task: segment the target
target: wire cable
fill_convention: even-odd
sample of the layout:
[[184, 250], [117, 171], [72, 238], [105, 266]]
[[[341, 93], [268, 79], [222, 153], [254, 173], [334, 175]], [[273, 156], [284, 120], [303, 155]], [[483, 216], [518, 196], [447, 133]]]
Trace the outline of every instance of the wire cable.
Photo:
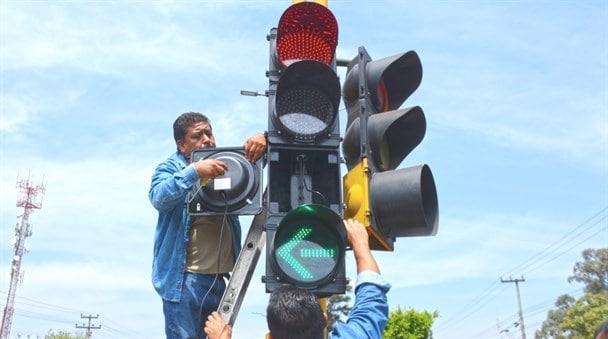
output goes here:
[[[581, 223], [576, 226], [559, 239], [553, 242], [539, 252], [518, 265], [509, 270], [505, 276], [514, 273], [517, 269], [522, 270], [532, 265], [535, 261], [540, 260], [535, 258], [546, 256], [545, 252], [563, 241], [567, 239], [576, 231], [590, 222], [608, 209], [608, 205]], [[588, 227], [573, 238], [575, 238], [582, 233], [583, 233], [590, 228]], [[600, 220], [607, 218], [607, 216], [603, 216]], [[591, 226], [592, 227], [597, 224], [597, 222]]]
[[569, 252], [573, 249], [585, 242], [594, 237], [602, 232], [606, 231], [606, 229], [601, 228], [600, 230], [590, 235], [561, 253], [553, 257], [547, 261], [525, 272], [525, 274], [529, 274], [529, 273], [534, 271], [551, 262], [563, 255]]
[[197, 190], [192, 195], [188, 200], [188, 204], [189, 204], [196, 198], [198, 194], [202, 189], [202, 188], [206, 186], [204, 185], [199, 181], [199, 186]]
[[[591, 222], [607, 210], [608, 206], [606, 206], [581, 223], [576, 226], [559, 239], [553, 242], [541, 251], [511, 269], [508, 273], [512, 273], [519, 268], [529, 268], [536, 264], [545, 258], [554, 253], [569, 242], [561, 243], [565, 240], [570, 238], [573, 240], [593, 227], [608, 217], [608, 216], [603, 216], [593, 224], [572, 237], [570, 236], [575, 232]], [[452, 316], [447, 318], [444, 322], [437, 327], [438, 330], [444, 330], [459, 323], [473, 313], [467, 313], [462, 317], [462, 313], [479, 304], [487, 305], [490, 300], [483, 300], [487, 298], [492, 299], [497, 295], [490, 296], [493, 290], [498, 289], [498, 281], [494, 281], [477, 297], [470, 302]], [[531, 272], [554, 260], [571, 250], [575, 247], [586, 241], [602, 231], [602, 229], [591, 236], [584, 239], [576, 245], [555, 257], [536, 267], [527, 271], [526, 274]], [[478, 307], [477, 311], [481, 309], [483, 307]]]
[[[329, 207], [329, 203], [326, 197], [321, 193], [319, 191], [313, 190], [307, 186], [307, 183], [305, 179], [304, 170], [304, 162], [306, 158], [307, 157], [303, 155], [299, 155], [295, 158], [298, 160], [300, 177], [300, 186], [305, 188], [308, 191], [312, 193], [316, 194], [322, 198], [325, 203], [326, 206]], [[303, 199], [302, 195], [301, 198]]]
[[[202, 300], [199, 310], [199, 314], [202, 318], [202, 314], [206, 299], [215, 286], [216, 281], [220, 274], [219, 272], [220, 268], [221, 256], [221, 250], [222, 246], [224, 229], [227, 217], [228, 209], [228, 205], [226, 193], [222, 190], [220, 193], [224, 199], [225, 205], [225, 209], [222, 220], [219, 240], [217, 253], [218, 253], [217, 263], [215, 276], [210, 287], [207, 291]], [[197, 332], [203, 330], [203, 326], [199, 326]], [[202, 319], [201, 319], [204, 324], [205, 319]], [[206, 334], [204, 338], [207, 338]]]

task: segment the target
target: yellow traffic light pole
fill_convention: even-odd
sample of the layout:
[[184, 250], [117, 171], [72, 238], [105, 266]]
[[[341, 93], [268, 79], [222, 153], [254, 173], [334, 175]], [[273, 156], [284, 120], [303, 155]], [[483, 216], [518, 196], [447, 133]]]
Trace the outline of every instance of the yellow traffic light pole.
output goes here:
[[[312, 2], [314, 2], [323, 6], [327, 7], [328, 5], [328, 0], [316, 0]], [[307, 0], [292, 0], [292, 3], [295, 4], [302, 2], [304, 2]]]

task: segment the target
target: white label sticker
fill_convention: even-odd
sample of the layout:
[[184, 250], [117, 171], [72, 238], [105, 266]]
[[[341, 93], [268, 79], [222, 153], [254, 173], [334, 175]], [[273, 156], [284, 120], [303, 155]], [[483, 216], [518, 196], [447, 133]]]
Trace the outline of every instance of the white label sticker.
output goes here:
[[226, 190], [231, 189], [231, 178], [229, 177], [225, 178], [215, 178], [214, 181], [214, 190]]

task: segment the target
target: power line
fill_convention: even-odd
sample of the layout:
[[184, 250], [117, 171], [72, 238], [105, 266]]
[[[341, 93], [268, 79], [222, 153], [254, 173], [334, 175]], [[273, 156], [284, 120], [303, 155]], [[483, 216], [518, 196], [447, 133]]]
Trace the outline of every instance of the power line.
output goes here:
[[527, 274], [534, 271], [543, 266], [553, 261], [563, 255], [569, 252], [573, 249], [604, 231], [606, 230], [602, 229], [601, 229], [586, 238], [572, 246], [563, 252], [555, 256], [544, 263], [526, 272], [526, 274]]
[[[488, 287], [481, 292], [478, 296], [461, 308], [461, 311], [469, 310], [471, 308], [476, 304], [482, 300], [488, 295], [490, 294], [493, 289], [495, 285], [498, 285], [498, 281], [493, 281]], [[445, 327], [446, 327], [451, 321], [452, 323], [457, 316], [458, 315], [462, 313], [460, 311], [455, 313], [451, 316], [447, 318], [446, 319], [439, 327], [438, 325], [438, 330]]]
[[[608, 218], [608, 216], [605, 216], [600, 219], [572, 237], [569, 241], [565, 241], [561, 244], [550, 251], [541, 256], [540, 258], [535, 261], [529, 263], [521, 268], [522, 271], [530, 267], [539, 262], [543, 259], [558, 251], [560, 249], [569, 243], [597, 225]], [[589, 239], [590, 238], [586, 238], [581, 242], [577, 244], [579, 244]], [[560, 256], [568, 252], [569, 250], [565, 251]], [[562, 241], [564, 240], [560, 240], [560, 242]], [[556, 244], [558, 243], [553, 243]], [[551, 261], [551, 260], [546, 263]]]
[[[81, 314], [83, 311], [71, 308], [70, 308], [52, 304], [38, 300], [21, 296], [17, 296], [16, 299], [24, 299], [32, 302], [30, 303], [18, 300], [14, 303], [25, 305], [36, 308], [39, 308], [51, 311], [56, 311], [65, 313], [70, 314]], [[135, 338], [140, 338], [144, 336], [141, 333], [127, 328], [116, 322], [102, 315], [104, 322], [108, 322], [114, 325], [112, 328], [123, 333], [128, 333]], [[38, 319], [56, 321], [51, 318], [43, 318], [42, 316], [47, 314], [40, 313], [20, 308], [17, 308], [16, 311], [21, 312], [27, 312], [39, 314], [40, 316], [35, 319]], [[73, 321], [65, 319], [58, 322], [73, 324]], [[0, 290], [0, 294], [6, 294], [6, 292]], [[103, 328], [109, 327], [106, 323]], [[27, 315], [19, 314], [25, 316]]]
[[[581, 223], [576, 226], [559, 239], [551, 243], [541, 251], [527, 259], [525, 261], [514, 267], [505, 274], [503, 275], [508, 275], [514, 273], [515, 270], [519, 269], [530, 262], [532, 262], [538, 257], [551, 248], [569, 237], [573, 233], [594, 219], [599, 215], [605, 211], [608, 210], [608, 206], [602, 209], [591, 216]], [[607, 218], [606, 215], [599, 220]]]
[[121, 335], [123, 337], [138, 339], [139, 339], [143, 338], [141, 334], [134, 336], [131, 334], [121, 330], [111, 327], [106, 324], [103, 329], [100, 330], [103, 332], [111, 332], [113, 338], [117, 336], [115, 334]]
[[37, 312], [34, 312], [26, 310], [17, 309], [16, 311], [15, 309], [15, 314], [21, 317], [26, 317], [26, 318], [42, 320], [59, 323], [72, 324], [73, 324], [73, 321], [68, 320], [64, 318], [54, 317], [49, 317], [48, 315]]
[[[498, 288], [498, 281], [493, 281], [487, 288], [482, 291], [479, 295], [456, 312], [443, 323], [437, 327], [436, 331], [441, 331], [460, 323], [464, 320], [485, 307], [491, 300], [497, 297], [501, 293], [492, 294], [492, 292]], [[598, 211], [581, 223], [576, 226], [559, 239], [553, 242], [539, 252], [513, 268], [507, 273], [510, 273], [521, 267], [529, 267], [534, 264], [563, 247], [564, 243], [560, 245], [555, 249], [547, 254], [543, 253], [561, 243], [564, 239], [568, 239], [572, 234], [596, 218], [608, 209], [608, 206]], [[608, 216], [603, 216], [591, 226], [586, 228], [573, 237], [572, 240], [584, 233], [608, 217]], [[602, 231], [601, 230], [586, 238], [560, 255], [565, 254], [573, 248], [588, 240], [595, 235]], [[544, 265], [557, 258], [553, 258], [543, 264]], [[480, 305], [472, 311], [469, 310], [477, 305]], [[527, 272], [526, 274], [539, 268], [540, 266]], [[463, 315], [468, 309], [468, 312]]]
[[445, 323], [437, 327], [436, 332], [444, 331], [445, 329], [453, 326], [454, 325], [459, 323], [468, 318], [482, 309], [491, 301], [500, 295], [505, 291], [507, 287], [503, 285], [502, 289], [498, 290], [497, 292], [482, 303], [480, 303], [478, 307], [473, 309], [469, 309], [469, 312], [467, 312], [462, 316], [460, 318], [456, 318], [456, 320], [452, 320], [452, 323]]
[[[555, 298], [551, 299], [546, 299], [546, 300], [528, 307], [524, 308], [523, 311], [529, 319], [539, 314], [545, 312], [554, 306], [555, 302]], [[517, 311], [505, 318], [504, 323], [511, 324], [506, 329], [511, 328], [516, 321], [519, 315]], [[485, 328], [471, 337], [472, 338], [477, 338], [479, 337], [486, 338], [485, 333], [494, 330], [495, 324]], [[585, 288], [580, 288], [567, 292], [568, 295], [572, 294], [576, 298], [580, 296]], [[530, 327], [534, 327], [539, 324], [536, 322], [528, 326]]]

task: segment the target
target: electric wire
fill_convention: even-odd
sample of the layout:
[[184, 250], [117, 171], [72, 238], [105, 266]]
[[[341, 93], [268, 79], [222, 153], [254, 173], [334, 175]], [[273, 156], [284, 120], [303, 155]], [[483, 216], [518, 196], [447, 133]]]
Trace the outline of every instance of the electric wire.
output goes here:
[[[564, 240], [565, 240], [573, 233], [590, 222], [594, 219], [599, 215], [608, 210], [608, 205], [602, 209], [591, 216], [568, 232], [563, 236], [557, 240], [549, 244], [549, 245], [539, 252], [518, 265], [509, 270], [506, 275], [510, 274], [519, 269], [521, 271], [522, 265], [524, 268], [526, 264], [531, 261], [533, 262], [536, 258], [543, 255], [543, 253]], [[599, 220], [608, 218], [606, 215]]]
[[527, 271], [525, 274], [529, 274], [529, 273], [537, 270], [543, 266], [553, 261], [563, 255], [569, 252], [573, 249], [592, 238], [601, 233], [607, 231], [607, 230], [602, 228], [596, 232], [585, 238], [561, 253], [553, 257], [540, 265], [537, 266]]
[[[498, 294], [490, 297], [492, 290], [496, 289], [499, 281], [494, 281], [479, 295], [453, 315], [437, 327], [435, 331], [441, 331], [458, 324], [474, 313], [482, 309], [491, 300], [495, 298]], [[521, 267], [529, 267], [524, 264], [534, 264], [556, 251], [569, 242], [559, 245], [558, 247], [548, 254], [543, 253], [560, 243], [571, 236], [575, 232], [586, 225], [607, 210], [608, 206], [603, 208], [581, 223], [576, 226], [571, 230], [559, 239], [553, 242], [540, 252], [529, 258], [509, 271], [509, 273]], [[604, 230], [600, 230], [570, 248], [566, 251], [530, 271], [526, 272], [527, 273], [531, 272], [556, 259], [560, 256], [566, 253], [587, 240]], [[603, 216], [593, 224], [571, 238], [570, 241], [575, 239], [608, 217], [608, 216]], [[463, 317], [462, 312], [477, 305], [478, 304], [483, 304], [475, 310], [477, 311], [466, 313]], [[487, 297], [488, 299], [484, 301]]]
[[[461, 317], [456, 320], [456, 324], [465, 320], [485, 307], [489, 302], [493, 300], [500, 295], [506, 290], [508, 286], [501, 286], [503, 287], [483, 302], [480, 301], [479, 305], [475, 308], [470, 308], [469, 312], [465, 312]], [[443, 323], [435, 329], [436, 332], [440, 332], [445, 330], [445, 329], [454, 326], [450, 323]], [[455, 320], [452, 320], [452, 324], [455, 321]]]
[[[537, 315], [545, 312], [554, 307], [555, 303], [555, 298], [544, 301], [525, 308], [521, 311], [525, 314], [528, 319]], [[516, 312], [504, 319], [502, 323], [516, 323], [519, 319], [519, 314], [520, 313]], [[567, 292], [567, 294], [577, 298], [583, 294], [584, 288], [580, 288]], [[491, 326], [483, 330], [472, 337], [472, 338], [479, 337], [483, 334], [493, 329], [495, 325], [491, 325]], [[528, 327], [532, 327], [532, 323], [529, 323]], [[511, 328], [514, 325], [511, 325], [505, 328]]]
[[[30, 301], [39, 304], [44, 305], [50, 308], [54, 308], [62, 312], [71, 313], [75, 313], [79, 314], [83, 312], [80, 310], [69, 308], [62, 306], [51, 304], [38, 300], [33, 299], [17, 295], [16, 294], [16, 299], [22, 299]], [[0, 291], [0, 294], [6, 294], [8, 293], [4, 291]], [[15, 301], [18, 302], [20, 301]]]
[[15, 309], [14, 314], [18, 316], [23, 317], [40, 320], [43, 320], [52, 322], [61, 323], [74, 324], [74, 321], [69, 320], [61, 317], [54, 316], [50, 316], [46, 314], [38, 312], [31, 311], [20, 309]]
[[304, 161], [306, 157], [303, 155], [298, 155], [296, 159], [298, 160], [300, 176], [300, 185], [304, 187], [308, 192], [314, 193], [321, 197], [325, 203], [326, 206], [330, 208], [329, 203], [327, 199], [323, 194], [318, 191], [310, 189], [307, 185], [304, 174]]
[[191, 196], [189, 200], [188, 198], [188, 204], [189, 204], [196, 198], [198, 194], [202, 189], [202, 188], [206, 186], [199, 184], [197, 189]]
[[442, 324], [437, 327], [438, 330], [445, 327], [451, 322], [453, 322], [453, 319], [460, 315], [462, 311], [469, 309], [478, 303], [491, 293], [495, 286], [499, 284], [499, 280], [495, 280], [486, 288], [475, 298], [464, 306], [457, 312], [446, 318]]
[[[102, 331], [108, 331], [113, 333], [122, 335], [123, 337], [137, 339], [141, 338], [142, 337], [132, 336], [131, 334], [121, 330], [117, 329], [106, 324], [103, 324], [101, 328], [99, 329]], [[113, 336], [111, 337], [115, 337], [117, 336]]]
[[[74, 309], [52, 304], [38, 300], [21, 296], [16, 296], [16, 299], [22, 299], [30, 301], [28, 302], [18, 300], [14, 301], [17, 306], [24, 305], [49, 311], [61, 312], [78, 316], [83, 313], [81, 310]], [[104, 322], [110, 322], [116, 327], [121, 328], [121, 331], [126, 333], [128, 332], [132, 333], [133, 338], [142, 337], [142, 333], [127, 328], [120, 324], [104, 316], [102, 316]], [[38, 319], [42, 319], [52, 321], [54, 321], [53, 318], [43, 318], [44, 315], [53, 316], [52, 314], [38, 312], [19, 307], [15, 307], [15, 312], [27, 312], [38, 315]], [[3, 291], [0, 291], [0, 294], [7, 294]], [[64, 320], [72, 324], [73, 321]], [[22, 314], [20, 315], [28, 317]], [[105, 323], [104, 326], [108, 326]]]
[[[554, 299], [548, 300], [542, 302], [523, 309], [521, 313], [525, 314], [527, 319], [543, 313], [554, 307], [555, 301]], [[518, 312], [515, 312], [504, 320], [501, 322], [505, 323], [512, 324], [502, 329], [508, 329], [514, 326], [515, 323], [517, 323], [519, 316]], [[483, 337], [488, 337], [483, 335], [484, 334], [495, 329], [494, 325], [491, 325], [471, 337], [472, 338]], [[572, 290], [566, 294], [572, 294], [574, 298], [579, 298], [585, 288], [578, 288], [580, 289]], [[529, 328], [535, 327], [535, 325], [542, 324], [543, 320], [539, 322], [529, 322], [525, 325]]]
[[[223, 216], [221, 225], [219, 241], [218, 246], [218, 255], [216, 269], [216, 273], [214, 278], [210, 287], [207, 291], [202, 300], [199, 310], [199, 314], [202, 318], [202, 313], [206, 299], [215, 286], [215, 284], [219, 275], [220, 266], [221, 258], [221, 250], [222, 246], [224, 229], [227, 217], [228, 211], [228, 204], [226, 195], [225, 191], [221, 191], [221, 194], [224, 199], [225, 204], [225, 208]], [[197, 331], [201, 331], [204, 329], [200, 325]], [[201, 319], [204, 324], [205, 319], [202, 319]], [[207, 338], [206, 334], [204, 338]]]

